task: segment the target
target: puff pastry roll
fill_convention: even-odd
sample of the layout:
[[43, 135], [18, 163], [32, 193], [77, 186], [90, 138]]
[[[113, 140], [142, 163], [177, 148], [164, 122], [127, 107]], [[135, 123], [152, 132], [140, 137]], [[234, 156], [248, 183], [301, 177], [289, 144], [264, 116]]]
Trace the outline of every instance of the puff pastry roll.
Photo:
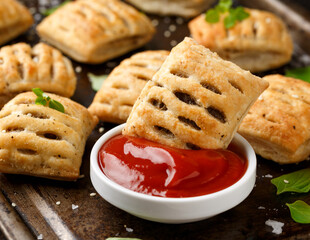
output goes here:
[[17, 1], [15, 0], [3, 0], [1, 1], [0, 2], [0, 45], [1, 45], [16, 37], [27, 30], [33, 23], [33, 18], [28, 9]]
[[147, 16], [139, 12], [132, 7], [118, 0], [80, 0], [71, 2], [60, 8], [41, 22], [37, 27], [37, 31], [41, 38], [55, 46], [75, 60], [80, 62], [91, 63], [100, 63], [124, 54], [145, 44], [151, 39], [155, 31], [150, 21]]
[[246, 138], [253, 147], [256, 153], [267, 159], [283, 164], [299, 162], [306, 159], [310, 153], [310, 84], [304, 81], [278, 75], [270, 75], [263, 78], [271, 84], [268, 89], [262, 94], [251, 108], [241, 124], [238, 132]]
[[23, 43], [19, 43], [13, 45], [2, 47], [0, 51], [0, 108], [9, 100], [20, 92], [29, 91], [33, 88], [38, 87], [44, 91], [51, 92], [67, 97], [71, 97], [75, 91], [76, 83], [76, 77], [70, 60], [63, 56], [60, 51], [43, 43], [39, 43], [32, 48], [30, 45]]
[[86, 140], [88, 136], [97, 122], [97, 118], [92, 116], [85, 107], [78, 104], [67, 98], [52, 94], [47, 94], [52, 98], [62, 103], [65, 109], [65, 113], [60, 112], [51, 108], [35, 104], [36, 95], [31, 92], [26, 92], [18, 95], [8, 103], [4, 107], [0, 112], [0, 172], [5, 173], [30, 175], [60, 180], [76, 180], [79, 176], [79, 171]]
[[174, 47], [160, 69], [146, 85], [135, 104], [123, 130], [123, 134], [141, 137], [174, 147], [194, 149], [199, 148], [226, 148], [230, 142], [240, 123], [250, 107], [264, 89], [268, 86], [267, 82], [253, 75], [248, 71], [243, 70], [233, 63], [223, 60], [215, 53], [200, 45], [190, 38], [186, 38], [183, 42]]
[[232, 61], [244, 69], [250, 70], [252, 72], [258, 72], [276, 68], [290, 61], [293, 50], [293, 46], [291, 38], [285, 25], [281, 19], [269, 12], [250, 9], [245, 9], [250, 15], [250, 17], [238, 23], [233, 27], [229, 29], [225, 29], [224, 24], [224, 16], [221, 16], [219, 23], [211, 24], [205, 21], [205, 14], [201, 15], [191, 21], [189, 24], [190, 31], [194, 39], [199, 43], [218, 53], [224, 59]]
[[168, 55], [169, 51], [159, 50], [157, 51], [147, 51], [138, 53], [127, 59], [121, 62], [119, 66], [115, 68], [105, 81], [103, 83], [101, 88], [97, 93], [92, 103], [89, 108], [89, 111], [103, 121], [118, 123], [122, 123], [126, 121], [132, 109], [132, 107], [140, 94], [147, 81], [152, 79], [153, 76], [160, 67]]
[[125, 0], [143, 11], [149, 13], [163, 15], [173, 15], [185, 17], [187, 18], [196, 16], [208, 8], [211, 4], [215, 2], [215, 0], [160, 0]]

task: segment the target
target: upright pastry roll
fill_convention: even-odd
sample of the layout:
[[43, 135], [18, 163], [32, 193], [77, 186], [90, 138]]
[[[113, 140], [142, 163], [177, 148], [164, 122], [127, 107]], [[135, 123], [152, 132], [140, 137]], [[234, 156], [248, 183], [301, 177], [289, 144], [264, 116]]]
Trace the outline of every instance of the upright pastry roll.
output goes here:
[[92, 103], [89, 108], [89, 111], [103, 121], [118, 123], [122, 123], [126, 121], [132, 109], [132, 107], [140, 94], [147, 81], [151, 80], [153, 76], [160, 67], [168, 55], [169, 51], [160, 50], [155, 51], [147, 51], [138, 53], [129, 58], [122, 61], [120, 65], [116, 67], [103, 83], [100, 90], [97, 93]]
[[224, 59], [234, 62], [242, 68], [255, 72], [265, 71], [271, 69], [279, 67], [290, 61], [293, 50], [293, 46], [291, 38], [285, 25], [281, 19], [269, 12], [251, 9], [244, 9], [250, 14], [249, 18], [237, 23], [236, 25], [229, 29], [225, 29], [224, 22], [224, 17], [227, 15], [222, 15], [219, 22], [213, 24], [206, 22], [204, 13], [191, 21], [189, 24], [190, 31], [194, 39], [199, 43], [218, 53]]
[[299, 162], [306, 159], [310, 153], [310, 84], [304, 81], [279, 75], [269, 75], [263, 78], [269, 82], [270, 86], [258, 99], [251, 108], [241, 124], [238, 132], [246, 138], [253, 147], [256, 153], [267, 159], [283, 164]]
[[207, 148], [214, 149], [227, 147], [230, 142], [240, 123], [250, 107], [261, 93], [268, 86], [267, 82], [238, 67], [232, 63], [221, 59], [217, 54], [210, 51], [189, 38], [185, 38], [183, 42], [174, 47], [160, 69], [146, 85], [135, 104], [123, 130], [124, 135], [141, 137], [174, 147], [194, 149], [199, 148]]
[[33, 18], [28, 9], [16, 0], [2, 0], [0, 3], [0, 45], [1, 45], [16, 37], [26, 31], [33, 23]]
[[166, 16], [167, 15], [173, 15], [185, 17], [187, 18], [196, 16], [207, 9], [211, 4], [215, 2], [215, 0], [142, 0], [144, 1], [138, 0], [125, 0], [143, 11], [149, 13], [157, 14]]
[[0, 108], [12, 98], [20, 92], [29, 91], [33, 88], [40, 87], [43, 91], [52, 92], [67, 97], [71, 97], [74, 93], [76, 85], [76, 77], [70, 60], [63, 56], [60, 51], [43, 43], [40, 43], [31, 48], [31, 46], [25, 43], [20, 43], [3, 47], [0, 50]]
[[60, 102], [66, 108], [64, 113], [42, 105], [35, 105], [36, 94], [29, 92], [25, 92], [18, 95], [8, 103], [4, 107], [0, 112], [0, 173], [23, 174], [60, 180], [76, 180], [79, 176], [79, 171], [81, 164], [86, 140], [97, 122], [97, 118], [92, 116], [85, 107], [78, 104], [67, 98], [48, 93], [51, 98]]
[[151, 39], [155, 31], [150, 21], [147, 16], [128, 5], [118, 0], [78, 0], [69, 3], [62, 7], [46, 18], [37, 26], [37, 31], [41, 38], [55, 46], [75, 60], [80, 62], [91, 63], [100, 63], [119, 56], [144, 45]]

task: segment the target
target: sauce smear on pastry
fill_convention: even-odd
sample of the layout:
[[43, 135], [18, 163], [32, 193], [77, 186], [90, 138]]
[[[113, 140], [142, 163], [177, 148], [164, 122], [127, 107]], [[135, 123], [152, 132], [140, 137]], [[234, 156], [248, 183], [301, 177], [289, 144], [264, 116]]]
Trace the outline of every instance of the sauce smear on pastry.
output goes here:
[[247, 166], [247, 160], [237, 155], [231, 150], [238, 150], [230, 146], [230, 150], [211, 150], [207, 149], [199, 150], [195, 150], [179, 149], [170, 147], [141, 138], [118, 135], [108, 140], [101, 148], [98, 159], [100, 167], [104, 174], [113, 181], [131, 190], [149, 195], [165, 197], [188, 197], [199, 196], [219, 191], [228, 187], [235, 183], [242, 177], [246, 170]]

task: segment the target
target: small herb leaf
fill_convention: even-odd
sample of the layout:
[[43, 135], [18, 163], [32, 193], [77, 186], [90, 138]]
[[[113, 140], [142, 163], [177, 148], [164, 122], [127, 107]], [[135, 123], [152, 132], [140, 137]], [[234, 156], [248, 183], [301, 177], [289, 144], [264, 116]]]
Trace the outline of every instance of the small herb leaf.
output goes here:
[[219, 12], [214, 9], [209, 9], [211, 10], [208, 10], [205, 16], [206, 21], [210, 23], [215, 23], [219, 21], [220, 16]]
[[59, 102], [50, 98], [50, 97], [39, 88], [33, 88], [32, 90], [36, 95], [37, 97], [35, 101], [35, 104], [40, 105], [47, 106], [51, 108], [61, 112], [64, 113], [65, 111], [64, 106]]
[[49, 107], [56, 110], [60, 111], [60, 112], [64, 113], [64, 106], [59, 102], [55, 100], [51, 99], [50, 99], [49, 103]]
[[67, 0], [57, 6], [47, 9], [43, 12], [41, 13], [45, 16], [48, 16], [55, 12], [57, 9], [63, 6], [71, 1], [72, 0]]
[[309, 224], [310, 222], [310, 206], [306, 203], [304, 201], [298, 200], [291, 204], [285, 204], [289, 207], [292, 219], [296, 222], [298, 223]]
[[292, 69], [288, 69], [285, 71], [285, 75], [288, 77], [291, 77], [303, 80], [310, 83], [310, 66], [307, 66], [307, 67]]
[[91, 73], [89, 73], [88, 76], [91, 82], [92, 89], [95, 91], [99, 91], [103, 82], [108, 76], [109, 75], [99, 75], [97, 76]]
[[277, 187], [277, 194], [280, 194], [286, 192], [307, 193], [310, 189], [310, 168], [306, 168], [292, 173], [283, 175], [279, 177], [275, 178], [271, 180], [271, 183]]
[[215, 8], [211, 9], [208, 10], [205, 15], [205, 20], [210, 23], [216, 23], [220, 21], [220, 14], [224, 14], [224, 13], [228, 12], [227, 16], [224, 19], [224, 25], [226, 29], [228, 29], [234, 26], [238, 21], [242, 21], [250, 16], [250, 14], [244, 10], [244, 8], [240, 6], [236, 8], [232, 8], [232, 0], [220, 0], [218, 4]]

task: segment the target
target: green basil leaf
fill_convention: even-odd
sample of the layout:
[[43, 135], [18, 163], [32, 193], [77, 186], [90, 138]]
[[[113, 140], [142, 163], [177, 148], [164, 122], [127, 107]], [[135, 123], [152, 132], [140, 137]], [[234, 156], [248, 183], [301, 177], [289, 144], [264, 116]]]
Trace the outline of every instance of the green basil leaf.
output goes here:
[[220, 16], [219, 12], [214, 9], [209, 9], [211, 10], [208, 10], [205, 16], [205, 20], [210, 23], [215, 23], [219, 21]]
[[291, 204], [286, 204], [289, 208], [291, 215], [292, 218], [295, 222], [305, 224], [309, 224], [310, 222], [310, 206], [306, 203], [304, 201], [298, 200]]
[[103, 82], [108, 76], [109, 75], [99, 75], [97, 76], [91, 73], [89, 73], [88, 76], [91, 82], [92, 89], [95, 91], [99, 91]]
[[140, 240], [142, 239], [136, 238], [129, 238], [115, 237], [110, 237], [105, 240]]
[[249, 13], [245, 11], [243, 7], [239, 6], [240, 7], [235, 8], [235, 18], [239, 21], [241, 21], [249, 17], [250, 15]]
[[40, 105], [46, 106], [47, 102], [46, 99], [40, 96], [36, 98], [35, 103], [35, 104]]
[[220, 0], [218, 4], [218, 5], [214, 8], [218, 11], [222, 13], [226, 12], [227, 11], [231, 8], [233, 2], [231, 1], [233, 0]]
[[50, 99], [49, 103], [49, 107], [56, 110], [61, 112], [64, 113], [64, 106], [59, 102], [55, 100], [51, 99]]
[[42, 97], [43, 97], [43, 93], [45, 93], [39, 88], [32, 88], [32, 91], [37, 95], [35, 96]]
[[271, 180], [271, 183], [276, 186], [277, 190], [277, 194], [280, 194], [286, 192], [307, 193], [310, 189], [310, 168], [306, 168], [292, 173], [283, 175], [279, 177], [275, 178]]
[[285, 74], [287, 77], [291, 77], [303, 80], [310, 83], [310, 66], [308, 66], [306, 67], [299, 68], [293, 69], [289, 69], [285, 70]]
[[225, 17], [224, 21], [224, 25], [226, 29], [228, 29], [234, 26], [237, 20], [236, 19], [234, 15], [232, 14], [228, 15], [227, 17]]
[[71, 1], [72, 0], [67, 0], [57, 6], [47, 9], [43, 12], [41, 13], [45, 16], [48, 16], [55, 12], [57, 9], [63, 6]]

